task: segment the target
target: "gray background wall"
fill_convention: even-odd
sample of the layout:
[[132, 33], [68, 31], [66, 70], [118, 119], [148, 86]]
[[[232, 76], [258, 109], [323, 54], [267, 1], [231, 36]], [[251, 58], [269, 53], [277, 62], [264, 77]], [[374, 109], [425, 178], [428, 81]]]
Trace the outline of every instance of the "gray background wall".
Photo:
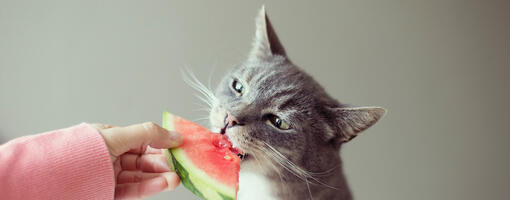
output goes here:
[[[510, 132], [507, 127], [510, 122], [510, 72], [510, 3], [506, 1], [464, 1], [442, 0], [420, 1], [366, 1], [350, 0], [346, 1], [288, 1], [266, 2], [268, 12], [278, 33], [292, 60], [318, 79], [332, 95], [344, 102], [360, 105], [378, 105], [388, 108], [389, 112], [381, 122], [345, 146], [342, 152], [347, 175], [356, 199], [510, 199]], [[254, 18], [263, 1], [132, 1], [14, 1], [0, 0], [0, 134], [3, 141], [24, 135], [70, 126], [84, 121], [125, 125], [146, 121], [160, 122], [161, 110], [168, 110], [192, 119], [200, 118], [206, 114], [195, 111], [198, 100], [192, 96], [193, 91], [182, 82], [178, 69], [186, 66], [192, 68], [203, 82], [212, 73], [213, 86], [226, 70], [243, 59], [249, 50], [254, 28]], [[196, 199], [181, 186], [177, 191], [160, 194], [152, 199]]]

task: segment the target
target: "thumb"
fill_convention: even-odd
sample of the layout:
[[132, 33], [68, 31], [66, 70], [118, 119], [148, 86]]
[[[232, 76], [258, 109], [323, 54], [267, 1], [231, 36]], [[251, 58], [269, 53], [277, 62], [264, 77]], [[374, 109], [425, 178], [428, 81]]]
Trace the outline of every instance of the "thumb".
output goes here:
[[143, 153], [147, 146], [148, 145], [154, 148], [163, 149], [175, 147], [181, 144], [183, 139], [179, 133], [173, 131], [169, 131], [152, 122], [148, 122], [140, 124], [132, 125], [125, 127], [116, 127], [102, 130], [106, 142], [111, 152], [114, 156], [118, 156], [128, 151], [140, 151], [136, 153]]

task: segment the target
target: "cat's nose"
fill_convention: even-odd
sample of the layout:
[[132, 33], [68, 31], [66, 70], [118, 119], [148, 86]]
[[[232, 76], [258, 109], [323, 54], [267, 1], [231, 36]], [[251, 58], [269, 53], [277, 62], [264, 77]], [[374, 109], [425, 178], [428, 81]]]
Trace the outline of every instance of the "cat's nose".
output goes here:
[[237, 125], [241, 125], [238, 119], [230, 113], [227, 113], [227, 115], [225, 121], [228, 127], [232, 127]]

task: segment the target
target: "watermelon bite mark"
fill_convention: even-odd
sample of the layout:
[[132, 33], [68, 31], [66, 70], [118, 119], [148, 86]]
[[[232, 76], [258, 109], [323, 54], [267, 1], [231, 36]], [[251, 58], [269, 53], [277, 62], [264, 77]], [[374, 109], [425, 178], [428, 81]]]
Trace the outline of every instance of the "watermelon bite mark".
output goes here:
[[[231, 147], [230, 149], [233, 153], [237, 153], [237, 156], [241, 158], [241, 160], [242, 160], [248, 155], [241, 150], [237, 148]], [[228, 124], [226, 124], [225, 127], [220, 130], [220, 134], [225, 135], [225, 134]], [[228, 140], [228, 137], [225, 138]]]
[[233, 147], [231, 143], [225, 135], [214, 133], [199, 125], [164, 111], [163, 116], [163, 127], [169, 130], [180, 132], [183, 136], [183, 143], [177, 148], [166, 150], [168, 161], [172, 168], [180, 177], [183, 185], [196, 195], [203, 199], [210, 200], [219, 199], [223, 200], [228, 199], [236, 199], [236, 195], [238, 190], [238, 179], [241, 159], [243, 152]]

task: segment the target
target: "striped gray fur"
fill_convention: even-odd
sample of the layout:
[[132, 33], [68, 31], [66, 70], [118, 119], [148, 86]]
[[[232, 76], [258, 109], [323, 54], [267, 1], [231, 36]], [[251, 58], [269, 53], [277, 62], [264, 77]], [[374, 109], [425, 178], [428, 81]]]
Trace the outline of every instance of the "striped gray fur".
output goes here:
[[[323, 87], [310, 76], [295, 65], [288, 59], [282, 46], [263, 9], [256, 19], [256, 35], [251, 52], [246, 61], [231, 70], [221, 81], [213, 97], [205, 97], [211, 101], [210, 123], [217, 131], [229, 123], [228, 115], [236, 118], [238, 123], [227, 128], [225, 133], [235, 146], [247, 153], [247, 158], [243, 160], [241, 172], [255, 173], [269, 180], [270, 196], [279, 199], [338, 199], [347, 200], [352, 198], [343, 173], [339, 151], [342, 145], [364, 130], [376, 123], [385, 113], [384, 109], [377, 107], [349, 107], [339, 102], [327, 94]], [[287, 131], [279, 129], [267, 121], [269, 114], [275, 115], [291, 126]], [[234, 79], [244, 86], [243, 94], [237, 94], [233, 87]], [[241, 179], [240, 186], [240, 193], [244, 190], [257, 191], [258, 187], [246, 188]]]

